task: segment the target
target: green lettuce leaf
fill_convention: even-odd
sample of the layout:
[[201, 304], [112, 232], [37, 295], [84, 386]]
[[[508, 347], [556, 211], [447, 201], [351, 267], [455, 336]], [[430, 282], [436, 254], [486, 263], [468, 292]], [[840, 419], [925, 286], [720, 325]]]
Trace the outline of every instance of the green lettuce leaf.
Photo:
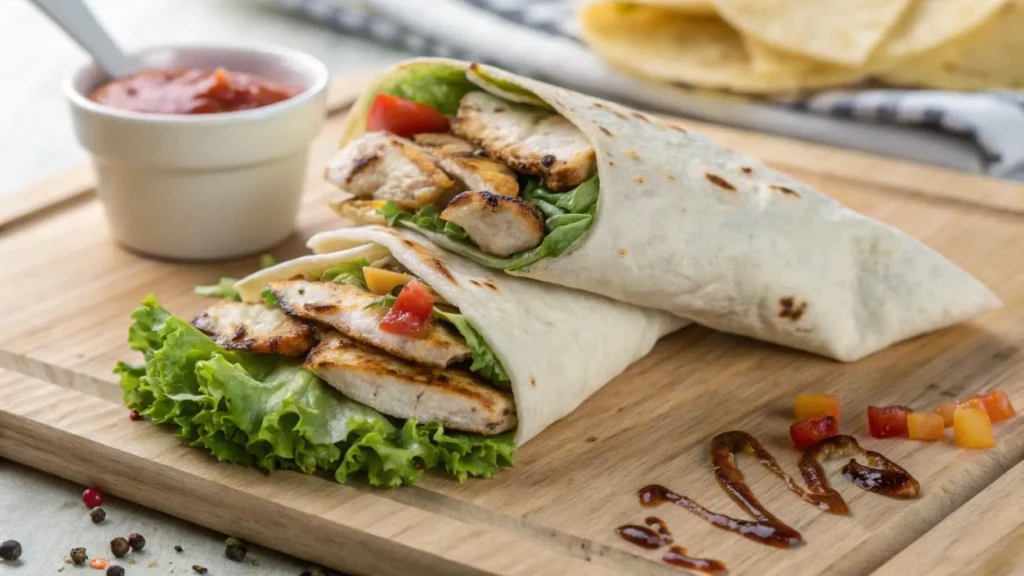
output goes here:
[[457, 112], [461, 98], [469, 92], [479, 89], [469, 81], [463, 71], [444, 65], [432, 65], [412, 68], [402, 71], [387, 81], [387, 83], [379, 87], [377, 93], [396, 96], [430, 106], [444, 114], [452, 115]]
[[[511, 386], [509, 377], [498, 359], [484, 339], [462, 314], [446, 312], [434, 307], [432, 314], [435, 318], [447, 322], [457, 330], [463, 337], [471, 352], [472, 363], [469, 369], [498, 387], [506, 389]], [[396, 300], [396, 295], [382, 295], [370, 303], [366, 308], [390, 308]]]
[[217, 284], [209, 285], [198, 285], [194, 287], [194, 291], [197, 295], [228, 300], [240, 301], [241, 298], [238, 292], [234, 288], [234, 284], [239, 280], [236, 278], [222, 277]]
[[363, 272], [363, 268], [371, 264], [364, 256], [335, 267], [329, 268], [322, 273], [320, 280], [325, 281], [342, 283], [357, 286], [365, 290], [367, 289], [366, 281]]
[[440, 218], [436, 206], [426, 205], [413, 215], [391, 200], [377, 211], [391, 227], [402, 226], [415, 230], [442, 234], [453, 241], [449, 249], [486, 267], [509, 270], [520, 270], [546, 258], [557, 257], [582, 238], [591, 227], [596, 210], [599, 193], [599, 178], [595, 175], [569, 192], [557, 193], [544, 189], [536, 179], [531, 179], [523, 188], [522, 198], [541, 211], [546, 218], [547, 234], [539, 246], [503, 258], [486, 254], [470, 241], [462, 228]]
[[294, 359], [229, 351], [219, 346], [182, 319], [167, 313], [151, 295], [135, 310], [129, 334], [130, 347], [143, 353], [145, 364], [118, 363], [114, 373], [119, 374], [125, 404], [151, 418], [154, 423], [174, 427], [176, 437], [188, 445], [205, 448], [218, 460], [270, 469], [290, 469], [310, 473], [319, 469], [331, 472], [339, 482], [345, 482], [351, 474], [365, 473], [371, 485], [397, 486], [415, 483], [427, 468], [443, 469], [461, 481], [471, 476], [490, 477], [502, 467], [512, 466], [515, 449], [514, 432], [490, 437], [444, 430], [439, 423], [420, 424], [410, 419], [399, 426], [377, 411], [344, 397]]

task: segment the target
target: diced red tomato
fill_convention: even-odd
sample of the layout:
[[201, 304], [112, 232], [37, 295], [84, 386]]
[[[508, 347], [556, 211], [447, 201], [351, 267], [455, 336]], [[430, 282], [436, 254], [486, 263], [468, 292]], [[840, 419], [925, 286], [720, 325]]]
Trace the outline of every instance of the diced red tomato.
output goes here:
[[449, 122], [448, 118], [430, 106], [402, 98], [385, 94], [377, 94], [369, 108], [366, 127], [367, 131], [387, 131], [400, 136], [408, 138], [421, 133], [443, 133], [449, 131]]
[[869, 431], [872, 437], [879, 438], [904, 437], [908, 435], [907, 416], [913, 411], [909, 408], [902, 406], [894, 406], [882, 407], [868, 406]]
[[819, 414], [819, 415], [796, 422], [790, 426], [790, 434], [795, 447], [803, 451], [824, 439], [834, 436], [838, 434], [838, 422], [835, 417], [830, 414]]
[[980, 396], [980, 399], [984, 406], [985, 410], [988, 414], [992, 423], [999, 422], [1010, 418], [1014, 416], [1016, 412], [1010, 400], [1005, 392], [1001, 391], [992, 391]]
[[[982, 395], [973, 395], [953, 401], [940, 404], [933, 410], [938, 414], [943, 417], [945, 427], [951, 427], [954, 423], [954, 414], [957, 409], [961, 407], [970, 407], [988, 412], [988, 408]], [[993, 406], [996, 406], [1002, 402], [993, 396]], [[1007, 397], [1006, 402], [1010, 402]], [[1009, 409], [1012, 410], [1012, 404]]]
[[957, 446], [965, 448], [979, 448], [984, 449], [994, 447], [995, 443], [992, 431], [992, 423], [986, 411], [970, 407], [959, 407], [954, 414], [954, 439]]
[[385, 315], [380, 323], [380, 327], [382, 331], [412, 338], [424, 338], [433, 310], [433, 298], [427, 288], [415, 279], [404, 286], [392, 307]]
[[801, 394], [796, 396], [794, 403], [794, 420], [799, 421], [823, 414], [830, 414], [836, 419], [837, 423], [840, 419], [840, 406], [838, 398], [832, 395], [818, 394]]
[[943, 418], [940, 414], [925, 412], [912, 412], [907, 417], [908, 438], [918, 440], [933, 441], [942, 439], [944, 436], [944, 425]]

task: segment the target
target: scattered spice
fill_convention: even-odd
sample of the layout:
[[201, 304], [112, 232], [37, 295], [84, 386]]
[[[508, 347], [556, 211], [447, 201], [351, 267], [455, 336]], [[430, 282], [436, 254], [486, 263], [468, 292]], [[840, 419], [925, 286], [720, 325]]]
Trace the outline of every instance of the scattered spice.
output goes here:
[[256, 558], [252, 558], [254, 559], [251, 559], [251, 564], [258, 567], [260, 564], [260, 560]]
[[183, 552], [183, 548], [179, 545], [175, 545], [174, 548], [174, 550], [178, 553], [179, 553]]
[[88, 558], [87, 552], [85, 548], [81, 547], [77, 547], [72, 549], [70, 553], [70, 558], [73, 564], [77, 565], [81, 565], [85, 563]]
[[127, 564], [131, 565], [135, 565], [136, 563], [137, 562], [133, 559], [128, 559], [127, 562]]
[[104, 494], [101, 489], [89, 487], [83, 492], [82, 499], [84, 504], [91, 509], [101, 506], [104, 502], [105, 499]]
[[18, 541], [12, 540], [8, 540], [0, 544], [0, 557], [5, 561], [16, 561], [22, 554], [22, 546]]
[[322, 568], [318, 566], [310, 566], [303, 571], [300, 576], [326, 576], [326, 571]]
[[123, 567], [114, 565], [107, 568], [106, 576], [125, 576], [125, 571]]
[[193, 565], [192, 568], [193, 571], [199, 574], [206, 574], [208, 573], [208, 569], [202, 566], [197, 565]]
[[118, 558], [121, 558], [128, 554], [130, 547], [128, 541], [122, 537], [117, 537], [110, 542], [110, 549], [113, 555]]
[[106, 558], [101, 557], [97, 557], [90, 560], [89, 563], [90, 567], [95, 569], [102, 570], [108, 567], [108, 562]]
[[135, 409], [131, 409], [129, 413], [129, 417], [131, 421], [138, 421], [142, 420], [142, 417], [140, 413]]
[[133, 551], [137, 551], [141, 550], [145, 547], [146, 541], [144, 537], [140, 534], [136, 533], [131, 533], [128, 537], [127, 541], [129, 546]]
[[100, 524], [106, 519], [106, 515], [105, 510], [101, 507], [96, 507], [91, 510], [90, 515], [91, 520], [95, 524]]
[[147, 565], [147, 568], [152, 568], [157, 567], [158, 563], [158, 561], [154, 559], [155, 560], [151, 560]]

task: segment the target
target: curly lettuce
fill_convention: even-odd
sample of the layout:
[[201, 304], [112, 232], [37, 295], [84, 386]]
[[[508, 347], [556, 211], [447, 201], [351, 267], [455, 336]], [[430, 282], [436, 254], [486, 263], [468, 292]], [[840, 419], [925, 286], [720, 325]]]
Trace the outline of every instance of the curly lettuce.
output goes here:
[[504, 258], [487, 254], [469, 240], [464, 229], [441, 218], [435, 205], [426, 205], [414, 213], [410, 213], [391, 200], [377, 211], [386, 221], [389, 226], [403, 226], [414, 230], [441, 234], [450, 240], [449, 249], [486, 267], [507, 270], [522, 270], [541, 260], [559, 256], [583, 237], [593, 224], [599, 193], [599, 179], [596, 175], [569, 191], [558, 193], [545, 189], [536, 178], [529, 180], [523, 189], [522, 198], [538, 209], [545, 217], [546, 235], [540, 245]]
[[176, 437], [187, 445], [205, 448], [218, 460], [270, 470], [287, 469], [310, 473], [320, 469], [330, 472], [342, 483], [354, 474], [365, 474], [371, 485], [392, 487], [416, 483], [426, 469], [442, 469], [462, 481], [471, 476], [489, 478], [501, 468], [512, 466], [515, 450], [514, 433], [489, 436], [447, 431], [438, 423], [397, 422], [368, 407], [345, 397], [303, 367], [300, 361], [272, 355], [258, 355], [224, 349], [182, 319], [166, 312], [151, 295], [131, 314], [134, 321], [129, 330], [129, 345], [143, 354], [144, 364], [118, 363], [114, 373], [119, 374], [124, 404], [151, 418], [154, 423], [174, 427]]

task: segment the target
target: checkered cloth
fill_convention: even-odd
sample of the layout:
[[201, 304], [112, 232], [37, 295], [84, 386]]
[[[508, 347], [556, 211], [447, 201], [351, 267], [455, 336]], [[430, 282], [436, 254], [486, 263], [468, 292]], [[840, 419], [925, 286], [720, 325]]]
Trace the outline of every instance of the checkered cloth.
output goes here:
[[1006, 178], [1024, 180], [1024, 93], [999, 92], [969, 93], [923, 90], [874, 89], [851, 91], [825, 91], [809, 97], [770, 100], [679, 89], [628, 76], [605, 65], [578, 40], [574, 11], [576, 0], [272, 0], [280, 6], [347, 33], [356, 34], [418, 54], [450, 57], [490, 63], [525, 75], [632, 104], [709, 121]]

